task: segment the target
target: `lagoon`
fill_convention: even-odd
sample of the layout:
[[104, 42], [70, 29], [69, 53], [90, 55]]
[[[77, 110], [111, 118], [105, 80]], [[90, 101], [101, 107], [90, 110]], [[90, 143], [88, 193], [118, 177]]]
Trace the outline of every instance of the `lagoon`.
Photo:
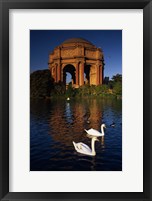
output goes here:
[[[122, 100], [103, 98], [99, 97], [95, 98], [89, 98], [79, 98], [67, 100], [62, 98], [47, 100], [31, 100], [30, 111], [30, 171], [122, 171]], [[96, 151], [96, 156], [88, 156], [77, 153], [74, 148], [72, 141], [78, 142], [82, 142], [90, 146], [91, 139], [87, 137], [86, 133], [84, 129], [94, 128], [100, 131], [100, 124], [105, 123], [107, 127], [105, 131], [105, 137], [99, 138], [99, 142], [95, 143]], [[114, 127], [110, 126], [113, 122], [116, 123]]]

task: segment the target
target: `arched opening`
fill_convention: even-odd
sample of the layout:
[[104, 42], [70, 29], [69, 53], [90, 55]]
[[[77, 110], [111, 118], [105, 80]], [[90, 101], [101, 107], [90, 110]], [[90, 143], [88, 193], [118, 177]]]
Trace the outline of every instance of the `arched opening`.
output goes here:
[[65, 85], [68, 85], [70, 82], [72, 85], [76, 84], [76, 80], [75, 67], [73, 65], [69, 64], [65, 66], [63, 70], [63, 81]]
[[90, 71], [91, 65], [86, 65], [84, 68], [84, 83], [86, 84], [90, 84]]
[[66, 72], [66, 85], [72, 83], [72, 75], [68, 72]]

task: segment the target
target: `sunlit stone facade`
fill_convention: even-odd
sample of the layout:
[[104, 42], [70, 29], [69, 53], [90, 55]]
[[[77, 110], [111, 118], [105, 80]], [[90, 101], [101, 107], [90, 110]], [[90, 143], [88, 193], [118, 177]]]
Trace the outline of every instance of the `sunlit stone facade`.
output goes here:
[[98, 85], [103, 83], [104, 73], [104, 60], [103, 53], [101, 49], [102, 48], [98, 48], [90, 42], [84, 39], [80, 38], [72, 38], [63, 42], [61, 45], [57, 46], [49, 56], [49, 68], [51, 72], [52, 77], [54, 78], [54, 82], [62, 82], [66, 84], [66, 76], [67, 72], [71, 74], [72, 79], [72, 86], [76, 88], [85, 84], [94, 85]]

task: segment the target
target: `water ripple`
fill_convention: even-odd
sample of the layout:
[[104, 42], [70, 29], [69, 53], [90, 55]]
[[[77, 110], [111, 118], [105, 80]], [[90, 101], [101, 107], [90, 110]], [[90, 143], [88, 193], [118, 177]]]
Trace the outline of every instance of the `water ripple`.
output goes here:
[[[122, 171], [122, 106], [120, 100], [106, 100], [95, 98], [97, 99], [88, 99], [72, 100], [69, 102], [62, 100], [54, 101], [50, 100], [46, 101], [45, 100], [33, 101], [31, 103], [30, 126], [30, 169], [36, 171], [107, 171]], [[96, 156], [87, 156], [77, 153], [74, 149], [72, 141], [78, 142], [82, 142], [90, 146], [91, 143], [89, 138], [87, 138], [86, 133], [84, 129], [94, 128], [100, 131], [100, 125], [104, 122], [108, 128], [105, 131], [105, 137], [96, 142]], [[115, 128], [111, 127], [112, 122], [115, 122]]]

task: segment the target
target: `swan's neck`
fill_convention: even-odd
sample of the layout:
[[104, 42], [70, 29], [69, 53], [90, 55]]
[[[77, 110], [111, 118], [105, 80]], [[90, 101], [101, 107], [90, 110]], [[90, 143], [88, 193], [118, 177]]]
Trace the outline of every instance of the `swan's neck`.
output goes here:
[[92, 154], [96, 155], [94, 154], [96, 154], [95, 149], [95, 141], [92, 137], [91, 146], [92, 150]]
[[104, 129], [102, 125], [101, 126], [101, 132], [104, 137]]

